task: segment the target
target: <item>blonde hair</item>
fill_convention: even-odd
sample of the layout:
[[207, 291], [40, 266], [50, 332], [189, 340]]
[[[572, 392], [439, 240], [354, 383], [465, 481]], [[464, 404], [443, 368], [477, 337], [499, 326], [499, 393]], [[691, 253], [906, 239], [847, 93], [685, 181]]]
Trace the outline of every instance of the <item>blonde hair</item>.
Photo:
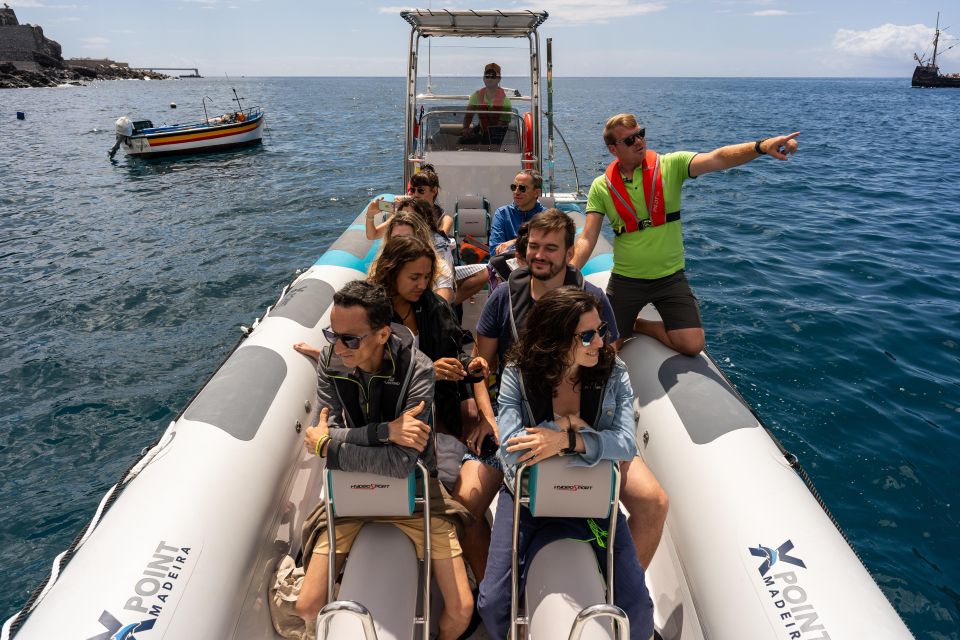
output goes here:
[[[427, 224], [420, 215], [411, 211], [399, 211], [391, 216], [386, 227], [384, 238], [377, 256], [371, 263], [368, 270], [368, 278], [377, 271], [377, 264], [387, 245], [394, 239], [393, 232], [397, 226], [410, 226], [413, 230], [413, 236], [427, 246], [433, 248], [433, 244], [430, 230]], [[397, 205], [402, 207], [402, 203]]]
[[606, 122], [603, 133], [603, 138], [606, 145], [616, 145], [616, 139], [613, 133], [613, 129], [617, 127], [622, 127], [630, 129], [635, 129], [638, 125], [636, 118], [633, 114], [625, 113], [621, 113], [609, 118]]

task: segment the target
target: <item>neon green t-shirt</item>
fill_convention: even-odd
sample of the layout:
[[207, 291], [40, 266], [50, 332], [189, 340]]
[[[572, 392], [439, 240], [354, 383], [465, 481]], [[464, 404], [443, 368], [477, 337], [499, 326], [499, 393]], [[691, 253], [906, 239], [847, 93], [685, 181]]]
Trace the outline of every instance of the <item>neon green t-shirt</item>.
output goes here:
[[[487, 108], [492, 108], [495, 102], [494, 99], [487, 99], [487, 94], [485, 89], [481, 89], [471, 94], [468, 103], [468, 108], [478, 107], [481, 96]], [[509, 124], [511, 117], [512, 103], [505, 93], [501, 107], [504, 112], [500, 117], [500, 121], [505, 124]]]
[[[624, 225], [614, 206], [604, 175], [600, 175], [592, 183], [588, 194], [587, 211], [601, 213], [607, 217], [616, 235], [614, 241], [613, 273], [633, 278], [652, 279], [668, 276], [684, 268], [684, 260], [681, 221], [673, 222], [631, 233], [620, 233]], [[689, 178], [689, 165], [696, 153], [683, 151], [660, 155], [660, 167], [663, 185], [665, 213], [680, 211], [681, 189], [684, 181]], [[637, 166], [631, 182], [625, 182], [626, 189], [640, 219], [649, 219], [643, 187], [642, 168]]]

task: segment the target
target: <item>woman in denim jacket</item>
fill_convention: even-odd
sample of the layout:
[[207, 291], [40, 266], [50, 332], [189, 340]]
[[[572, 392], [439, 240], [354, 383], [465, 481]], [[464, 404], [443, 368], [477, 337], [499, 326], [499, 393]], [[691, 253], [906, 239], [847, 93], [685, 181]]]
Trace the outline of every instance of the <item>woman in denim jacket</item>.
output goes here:
[[[516, 471], [521, 464], [535, 464], [556, 455], [569, 456], [570, 466], [592, 466], [603, 460], [631, 460], [636, 454], [635, 424], [632, 405], [633, 395], [626, 366], [605, 343], [606, 326], [600, 318], [598, 302], [592, 295], [574, 287], [560, 287], [539, 299], [531, 312], [519, 341], [510, 349], [500, 388], [498, 421], [505, 481], [500, 491], [485, 576], [481, 584], [477, 605], [490, 636], [496, 638], [506, 637], [510, 625], [511, 553], [514, 500], [511, 492]], [[519, 543], [520, 589], [530, 562], [538, 550], [551, 542], [568, 537], [590, 543], [601, 568], [606, 568], [606, 535], [608, 519], [533, 517], [525, 506], [520, 508]], [[614, 601], [629, 615], [632, 639], [649, 639], [653, 631], [653, 607], [631, 537], [623, 534], [614, 541]], [[619, 530], [627, 532], [625, 516], [617, 511]]]

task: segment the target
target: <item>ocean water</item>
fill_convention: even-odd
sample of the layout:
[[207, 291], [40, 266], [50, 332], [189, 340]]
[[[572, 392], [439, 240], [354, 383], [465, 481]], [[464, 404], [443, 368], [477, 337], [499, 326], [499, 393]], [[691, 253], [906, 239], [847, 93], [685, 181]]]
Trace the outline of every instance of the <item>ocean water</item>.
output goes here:
[[[0, 91], [0, 576], [0, 620], [12, 615], [93, 513], [103, 493], [144, 447], [152, 443], [240, 337], [239, 329], [277, 299], [281, 287], [327, 247], [374, 193], [401, 190], [403, 79], [241, 78], [91, 84], [83, 88]], [[640, 114], [652, 149], [696, 151], [799, 129], [800, 153], [785, 164], [768, 158], [686, 183], [683, 204], [688, 274], [701, 302], [709, 351], [778, 438], [798, 456], [877, 581], [918, 638], [960, 638], [960, 575], [956, 461], [960, 447], [960, 90], [911, 90], [907, 79], [554, 79], [557, 124], [570, 145], [584, 186], [610, 161], [600, 135], [605, 117], [624, 110]], [[269, 112], [263, 147], [202, 157], [149, 162], [107, 156], [118, 115], [172, 122], [196, 118], [205, 95], [212, 114], [230, 109], [230, 87]], [[575, 177], [558, 140], [557, 188], [572, 191]], [[438, 91], [466, 91], [463, 80], [434, 79]]]

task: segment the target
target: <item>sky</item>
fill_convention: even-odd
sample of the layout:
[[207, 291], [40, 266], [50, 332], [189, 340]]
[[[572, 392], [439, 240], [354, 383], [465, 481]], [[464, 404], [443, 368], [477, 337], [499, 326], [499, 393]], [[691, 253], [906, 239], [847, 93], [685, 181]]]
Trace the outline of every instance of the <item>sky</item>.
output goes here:
[[[543, 9], [551, 15], [540, 30], [542, 40], [553, 37], [555, 76], [718, 77], [909, 77], [914, 69], [913, 53], [930, 53], [937, 12], [942, 11], [941, 51], [960, 37], [960, 3], [938, 0], [546, 0], [534, 4], [521, 0], [481, 1], [435, 0], [407, 6], [391, 0], [117, 0], [5, 0], [16, 12], [20, 22], [43, 26], [45, 35], [61, 44], [64, 57], [107, 57], [139, 67], [197, 67], [202, 75], [289, 76], [405, 76], [409, 27], [398, 15], [406, 7], [442, 9]], [[490, 58], [503, 62], [503, 76], [526, 75], [525, 42], [522, 49], [503, 41], [482, 45], [479, 40], [455, 47], [448, 40], [432, 43], [432, 75], [478, 76], [476, 65]], [[943, 72], [960, 72], [959, 45], [939, 59]]]

